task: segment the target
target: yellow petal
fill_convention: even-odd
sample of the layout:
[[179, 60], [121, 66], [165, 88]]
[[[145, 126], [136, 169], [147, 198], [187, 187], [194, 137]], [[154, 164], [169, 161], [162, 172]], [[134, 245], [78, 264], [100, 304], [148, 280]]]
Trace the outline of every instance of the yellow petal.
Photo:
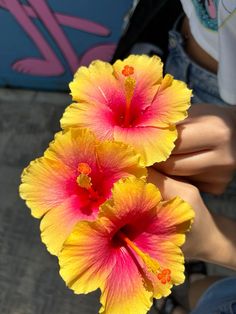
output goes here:
[[171, 200], [159, 203], [157, 211], [157, 214], [160, 220], [170, 228], [174, 227], [175, 232], [170, 236], [170, 240], [177, 245], [180, 246], [185, 242], [185, 234], [190, 228], [192, 224], [195, 214], [193, 208], [186, 202], [177, 196]]
[[133, 178], [128, 178], [125, 180], [121, 180], [115, 183], [113, 190], [114, 210], [114, 214], [117, 215], [126, 211], [129, 212], [133, 210], [135, 213], [135, 211], [141, 215], [142, 213], [149, 212], [153, 208], [158, 205], [162, 198], [160, 192], [155, 185], [148, 183], [148, 184], [144, 181], [139, 179]]
[[60, 122], [63, 129], [78, 128], [87, 128], [91, 130], [96, 136], [98, 138], [102, 140], [113, 140], [113, 129], [114, 129], [112, 121], [113, 121], [113, 116], [112, 112], [109, 108], [104, 106], [100, 107], [94, 104], [86, 103], [88, 104], [77, 104], [75, 103], [66, 108], [66, 109]]
[[135, 73], [131, 76], [136, 79], [138, 85], [141, 85], [146, 88], [150, 88], [152, 85], [160, 83], [162, 79], [163, 65], [160, 58], [157, 56], [150, 57], [146, 55], [131, 55], [122, 61], [118, 60], [114, 63], [113, 67], [115, 71], [115, 75], [122, 81], [125, 77], [123, 76], [122, 71], [126, 65], [133, 67]]
[[150, 108], [151, 112], [153, 112], [153, 116], [157, 117], [153, 125], [159, 127], [164, 127], [170, 124], [174, 124], [183, 120], [187, 117], [187, 111], [190, 106], [190, 102], [192, 94], [191, 90], [187, 88], [187, 86], [184, 82], [177, 80], [173, 80], [173, 77], [171, 75], [167, 74], [164, 78], [162, 82], [154, 99]]
[[42, 242], [46, 245], [49, 252], [54, 255], [58, 255], [62, 248], [63, 244], [71, 232], [76, 223], [80, 220], [86, 218], [91, 220], [95, 218], [93, 214], [91, 217], [83, 215], [80, 211], [76, 212], [71, 203], [73, 203], [73, 195], [67, 199], [59, 206], [54, 208], [47, 212], [43, 218], [42, 218], [40, 226]]
[[[182, 252], [180, 248], [173, 243], [168, 241], [164, 241], [159, 244], [160, 245], [160, 249], [163, 253], [162, 260], [160, 261], [163, 268], [167, 268], [171, 270], [171, 284], [176, 285], [183, 283], [185, 278], [184, 273], [184, 257]], [[160, 282], [158, 282], [158, 286], [160, 286]]]
[[31, 162], [29, 166], [26, 168], [24, 170], [21, 178], [22, 182], [19, 188], [21, 198], [25, 200], [27, 205], [31, 209], [31, 213], [34, 217], [39, 218], [51, 209], [61, 204], [68, 196], [64, 188], [64, 184], [71, 176], [71, 169], [62, 163], [42, 157]]
[[97, 158], [99, 159], [101, 167], [105, 169], [109, 173], [113, 173], [115, 169], [116, 172], [120, 171], [119, 178], [123, 177], [127, 177], [128, 175], [132, 174], [138, 178], [145, 178], [147, 174], [147, 171], [144, 165], [144, 163], [140, 155], [136, 153], [136, 152], [132, 147], [120, 142], [105, 141], [100, 143], [97, 147]]
[[56, 133], [54, 141], [51, 142], [48, 149], [45, 151], [44, 156], [49, 159], [61, 162], [70, 167], [74, 169], [77, 169], [79, 163], [82, 158], [82, 162], [86, 161], [91, 166], [95, 164], [96, 162], [95, 152], [96, 148], [95, 149], [96, 138], [94, 134], [89, 130], [84, 128], [76, 129], [69, 129], [69, 130]]
[[[82, 102], [91, 103], [97, 103], [109, 105], [112, 101], [114, 94], [118, 93], [119, 87], [119, 83], [116, 79], [113, 74], [113, 67], [109, 63], [97, 60], [91, 63], [89, 67], [80, 67], [76, 73], [73, 80], [70, 84], [71, 93], [74, 100], [80, 103]], [[118, 97], [121, 97], [120, 92]]]
[[66, 283], [76, 294], [87, 293], [91, 292], [99, 288], [104, 286], [104, 284], [112, 270], [115, 262], [114, 256], [110, 253], [110, 239], [106, 235], [104, 227], [100, 227], [97, 223], [82, 222], [77, 224], [63, 246], [61, 253], [59, 254], [60, 274]]
[[174, 143], [177, 137], [177, 132], [175, 126], [170, 126], [170, 127], [162, 129], [151, 127], [147, 127], [125, 128], [115, 127], [115, 131], [114, 136], [115, 140], [123, 142], [133, 146], [136, 151], [141, 154], [146, 166], [150, 166], [157, 162], [165, 161], [170, 155], [174, 147]]
[[104, 314], [119, 314], [123, 313], [128, 314], [146, 314], [152, 305], [152, 299], [153, 293], [152, 288], [145, 279], [142, 275], [142, 270], [137, 268], [135, 261], [129, 255], [124, 253], [122, 257], [117, 259], [113, 270], [108, 279], [102, 292], [100, 302], [103, 303], [99, 313]]

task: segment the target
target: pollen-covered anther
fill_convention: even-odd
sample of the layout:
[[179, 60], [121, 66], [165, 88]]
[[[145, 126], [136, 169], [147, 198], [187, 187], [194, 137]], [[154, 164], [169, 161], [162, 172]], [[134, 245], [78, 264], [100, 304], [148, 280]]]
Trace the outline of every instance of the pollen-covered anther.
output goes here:
[[125, 91], [127, 103], [131, 104], [130, 103], [130, 102], [132, 98], [134, 91], [136, 82], [134, 78], [130, 77], [127, 77], [125, 80]]
[[131, 108], [131, 101], [134, 93], [136, 82], [134, 78], [129, 76], [125, 78], [124, 84], [126, 100], [126, 104], [124, 116], [124, 126], [129, 126], [130, 124]]
[[166, 284], [166, 283], [171, 281], [171, 270], [169, 269], [163, 269], [157, 276], [157, 277], [161, 282], [162, 284]]
[[91, 173], [91, 169], [89, 165], [87, 163], [81, 162], [83, 163], [79, 163], [78, 166], [78, 171], [79, 173], [89, 175]]
[[91, 169], [89, 165], [86, 163], [82, 163], [84, 162], [80, 163], [79, 163], [77, 168], [79, 175], [77, 178], [77, 184], [81, 187], [86, 189], [89, 190], [91, 189], [92, 185], [91, 179], [89, 175], [91, 173]]
[[90, 174], [92, 170], [88, 164], [86, 163], [79, 163], [77, 169], [79, 173], [79, 174], [76, 180], [78, 185], [82, 188], [87, 190], [89, 193], [90, 194], [89, 197], [91, 200], [96, 201], [99, 197], [99, 193], [93, 189], [93, 186], [91, 177], [88, 175]]
[[134, 75], [134, 68], [132, 66], [126, 65], [125, 65], [122, 71], [122, 74], [127, 77], [128, 76], [132, 75], [133, 73]]

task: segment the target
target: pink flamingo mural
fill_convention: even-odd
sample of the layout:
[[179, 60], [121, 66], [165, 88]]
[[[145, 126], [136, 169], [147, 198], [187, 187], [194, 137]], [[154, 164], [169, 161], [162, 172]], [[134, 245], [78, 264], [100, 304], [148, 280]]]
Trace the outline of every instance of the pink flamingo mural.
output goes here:
[[211, 18], [213, 18], [213, 19], [217, 17], [217, 10], [215, 2], [212, 0], [208, 0], [204, 2], [206, 2], [206, 7], [208, 7], [208, 11]]
[[33, 22], [31, 18], [39, 18], [50, 34], [60, 49], [64, 57], [67, 62], [72, 73], [77, 69], [79, 65], [84, 65], [89, 63], [95, 58], [106, 60], [110, 59], [115, 49], [115, 44], [101, 44], [87, 50], [81, 58], [78, 57], [74, 49], [65, 34], [61, 26], [62, 25], [68, 26], [80, 30], [100, 36], [107, 36], [110, 34], [110, 30], [102, 25], [85, 19], [53, 12], [48, 5], [46, 0], [28, 0], [28, 5], [24, 5], [18, 0], [0, 0], [0, 7], [8, 10], [14, 17], [39, 50], [43, 58], [31, 58], [29, 57], [15, 62], [12, 66], [14, 70], [22, 73], [40, 76], [57, 76], [63, 74], [65, 70], [64, 67], [51, 47]]

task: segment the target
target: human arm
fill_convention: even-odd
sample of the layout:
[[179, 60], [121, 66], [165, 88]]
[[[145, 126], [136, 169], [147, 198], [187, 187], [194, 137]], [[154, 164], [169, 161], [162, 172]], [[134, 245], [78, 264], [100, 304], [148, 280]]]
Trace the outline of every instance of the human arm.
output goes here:
[[230, 268], [236, 269], [236, 221], [217, 215], [211, 214], [204, 203], [197, 188], [191, 184], [168, 177], [158, 172], [154, 168], [149, 168], [148, 180], [159, 188], [164, 199], [169, 199], [178, 195], [190, 204], [193, 208], [195, 212], [195, 218], [190, 232], [187, 233], [186, 242], [183, 247], [183, 250], [187, 258], [192, 259], [198, 259], [210, 262]]
[[169, 175], [186, 177], [202, 191], [214, 194], [219, 194], [223, 193], [228, 184], [231, 180], [236, 170], [236, 106], [223, 107], [207, 104], [200, 104], [191, 106], [189, 113], [189, 117], [177, 126], [179, 135], [176, 142], [176, 146], [170, 158], [166, 161], [155, 165], [155, 168]]

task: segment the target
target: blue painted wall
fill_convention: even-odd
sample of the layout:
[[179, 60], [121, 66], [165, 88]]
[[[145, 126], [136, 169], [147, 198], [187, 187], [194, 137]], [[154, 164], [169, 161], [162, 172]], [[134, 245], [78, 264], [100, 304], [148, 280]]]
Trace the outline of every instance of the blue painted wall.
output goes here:
[[[68, 83], [72, 78], [73, 73], [78, 66], [89, 64], [92, 59], [98, 58], [109, 61], [111, 57], [122, 31], [123, 18], [130, 8], [132, 4], [132, 0], [68, 0], [61, 1], [55, 0], [30, 0], [26, 1], [18, 0], [0, 0], [0, 85], [52, 90], [66, 90], [68, 87]], [[43, 51], [47, 45], [54, 56], [46, 61]], [[66, 44], [62, 46], [63, 38], [66, 39]], [[68, 56], [68, 51], [71, 51], [72, 57]], [[38, 39], [36, 33], [41, 36], [41, 40]], [[63, 52], [63, 48], [68, 47], [70, 47]], [[48, 19], [44, 19], [48, 13]], [[96, 23], [93, 27], [92, 23]]]

